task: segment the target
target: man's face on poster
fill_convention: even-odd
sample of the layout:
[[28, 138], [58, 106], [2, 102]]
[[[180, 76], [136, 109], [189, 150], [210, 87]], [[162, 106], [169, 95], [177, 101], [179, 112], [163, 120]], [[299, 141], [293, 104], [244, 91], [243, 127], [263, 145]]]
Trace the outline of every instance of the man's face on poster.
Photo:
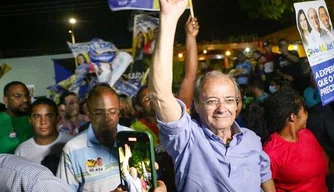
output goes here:
[[308, 16], [311, 24], [313, 28], [319, 32], [320, 31], [319, 20], [319, 19], [315, 10], [316, 9], [310, 8], [308, 11]]
[[325, 8], [321, 7], [320, 9], [319, 7], [319, 16], [322, 23], [327, 29], [330, 29], [330, 22], [328, 13]]

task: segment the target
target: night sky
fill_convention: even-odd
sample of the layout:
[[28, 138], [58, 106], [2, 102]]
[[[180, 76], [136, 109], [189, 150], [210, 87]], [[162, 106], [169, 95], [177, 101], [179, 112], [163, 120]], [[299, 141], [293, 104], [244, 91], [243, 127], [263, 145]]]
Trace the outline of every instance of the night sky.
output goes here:
[[[75, 27], [75, 32], [76, 42], [83, 42], [88, 41], [96, 37], [107, 41], [111, 41], [119, 48], [130, 48], [132, 34], [129, 30], [129, 26], [132, 26], [133, 16], [138, 12], [129, 10], [113, 12], [109, 9], [107, 0], [96, 0], [92, 1], [84, 0], [54, 0], [46, 1], [18, 0], [12, 1], [2, 1], [0, 4], [0, 10], [1, 30], [0, 57], [10, 57], [39, 55], [65, 53], [69, 52], [66, 41], [71, 41], [71, 37], [68, 32], [71, 28], [68, 20], [71, 16], [75, 17], [78, 21]], [[254, 20], [249, 19], [248, 15], [240, 9], [237, 1], [209, 0], [193, 0], [195, 14], [199, 20], [200, 28], [200, 32], [198, 36], [198, 41], [226, 40], [231, 36], [258, 34], [260, 37], [267, 34], [292, 25], [294, 21], [282, 23], [283, 22], [264, 20], [260, 19]], [[180, 19], [177, 31], [176, 38], [177, 43], [183, 43], [185, 35], [184, 32], [184, 24], [189, 14], [189, 10], [187, 10]]]

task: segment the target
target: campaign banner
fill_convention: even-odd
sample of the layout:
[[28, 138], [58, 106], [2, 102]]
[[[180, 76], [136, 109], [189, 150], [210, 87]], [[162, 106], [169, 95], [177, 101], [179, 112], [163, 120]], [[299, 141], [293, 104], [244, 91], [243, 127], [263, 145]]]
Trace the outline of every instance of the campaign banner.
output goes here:
[[91, 41], [87, 42], [73, 44], [68, 42], [67, 43], [73, 54], [75, 59], [76, 66], [74, 74], [70, 74], [67, 78], [62, 80], [56, 84], [46, 87], [55, 94], [60, 94], [65, 90], [79, 94], [79, 98], [84, 98], [93, 86], [99, 83], [107, 83], [111, 86], [114, 86], [115, 83], [127, 69], [129, 65], [133, 62], [133, 58], [130, 54], [123, 51], [119, 51], [113, 43], [105, 41], [101, 39], [96, 38]]
[[108, 2], [109, 6], [112, 11], [127, 10], [140, 10], [155, 11], [160, 11], [159, 0], [108, 0]]
[[156, 42], [158, 33], [159, 20], [158, 18], [143, 14], [140, 14], [135, 16], [134, 22], [133, 33], [132, 55], [135, 61], [136, 60], [140, 60], [142, 59], [144, 54], [152, 54], [155, 47]]
[[95, 62], [110, 62], [114, 59], [115, 55], [118, 50], [116, 46], [110, 42], [105, 41], [101, 39], [95, 38], [88, 42], [77, 43], [73, 44], [69, 42], [67, 42], [68, 45], [73, 54], [77, 64], [79, 65], [83, 63], [89, 63], [90, 61]]
[[127, 74], [128, 79], [132, 79], [139, 80], [144, 76], [146, 70], [150, 67], [152, 54], [155, 48], [158, 33], [159, 19], [145, 14], [140, 14], [135, 16], [134, 23], [133, 32], [132, 55], [134, 61], [125, 73]]
[[120, 51], [112, 62], [112, 73], [111, 77], [108, 82], [108, 83], [110, 86], [114, 86], [115, 82], [121, 77], [128, 67], [133, 61], [133, 60], [132, 56], [128, 53], [126, 52]]
[[303, 45], [313, 73], [315, 81], [317, 85], [322, 102], [323, 106], [330, 103], [334, 100], [334, 31], [333, 27], [327, 7], [325, 1], [322, 0], [318, 1], [310, 1], [306, 2], [296, 3], [294, 5], [296, 16], [297, 27], [301, 37]]

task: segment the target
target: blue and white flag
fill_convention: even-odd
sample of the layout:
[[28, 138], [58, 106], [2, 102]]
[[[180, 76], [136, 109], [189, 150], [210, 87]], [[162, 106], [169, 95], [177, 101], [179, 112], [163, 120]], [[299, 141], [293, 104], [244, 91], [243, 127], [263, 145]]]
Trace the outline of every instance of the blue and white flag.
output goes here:
[[133, 9], [138, 10], [157, 11], [161, 10], [160, 9], [159, 4], [159, 0], [108, 0], [108, 2], [109, 6], [112, 11], [125, 10], [129, 10]]

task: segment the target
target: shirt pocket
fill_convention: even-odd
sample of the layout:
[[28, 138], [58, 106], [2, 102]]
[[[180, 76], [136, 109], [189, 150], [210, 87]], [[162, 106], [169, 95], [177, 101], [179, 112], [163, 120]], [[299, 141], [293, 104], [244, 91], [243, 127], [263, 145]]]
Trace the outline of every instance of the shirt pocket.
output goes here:
[[260, 169], [260, 165], [249, 164], [244, 166], [243, 167], [243, 175], [245, 184], [254, 183], [261, 183]]

